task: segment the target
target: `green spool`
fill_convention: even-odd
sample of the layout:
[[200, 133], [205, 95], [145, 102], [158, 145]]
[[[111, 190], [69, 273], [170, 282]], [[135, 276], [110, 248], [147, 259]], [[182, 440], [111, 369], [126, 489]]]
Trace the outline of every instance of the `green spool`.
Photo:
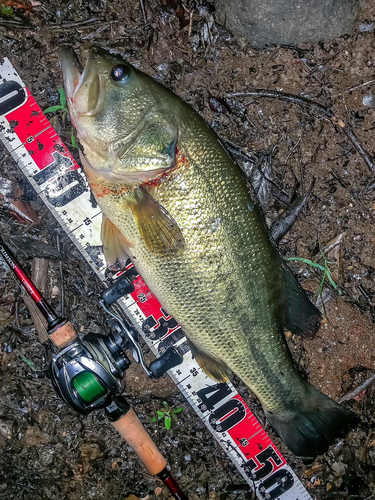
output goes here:
[[85, 402], [89, 403], [97, 399], [106, 393], [106, 391], [101, 385], [98, 381], [95, 375], [90, 372], [81, 372], [72, 381], [75, 388], [79, 394], [84, 400]]

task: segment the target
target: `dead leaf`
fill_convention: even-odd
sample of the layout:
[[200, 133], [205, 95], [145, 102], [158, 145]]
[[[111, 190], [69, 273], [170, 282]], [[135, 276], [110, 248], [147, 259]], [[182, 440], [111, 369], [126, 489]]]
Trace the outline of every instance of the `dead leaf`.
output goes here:
[[82, 473], [85, 474], [92, 468], [92, 464], [95, 460], [99, 459], [103, 456], [103, 452], [98, 444], [94, 442], [89, 443], [83, 443], [80, 448], [81, 455], [82, 461]]
[[125, 500], [150, 500], [150, 496], [148, 495], [145, 497], [141, 498], [136, 496], [132, 494], [129, 495], [129, 496], [124, 499]]
[[27, 427], [25, 435], [23, 439], [26, 447], [29, 446], [37, 446], [51, 442], [52, 440], [51, 436], [49, 436], [46, 432], [42, 431], [36, 427]]

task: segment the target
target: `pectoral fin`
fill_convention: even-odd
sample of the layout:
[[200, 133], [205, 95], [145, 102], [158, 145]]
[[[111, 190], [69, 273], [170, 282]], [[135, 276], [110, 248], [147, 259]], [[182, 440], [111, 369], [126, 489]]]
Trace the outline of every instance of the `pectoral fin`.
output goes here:
[[103, 245], [103, 252], [109, 267], [119, 263], [123, 268], [130, 255], [130, 249], [133, 245], [130, 241], [126, 239], [113, 223], [103, 214], [101, 233], [101, 238]]
[[232, 372], [228, 366], [222, 361], [212, 356], [206, 352], [198, 348], [192, 341], [188, 339], [188, 343], [194, 357], [199, 365], [206, 374], [208, 376], [218, 382], [228, 382], [232, 377]]
[[168, 212], [154, 198], [141, 188], [137, 188], [137, 194], [134, 203], [128, 203], [131, 209], [138, 226], [141, 235], [148, 249], [152, 252], [161, 256], [166, 255], [170, 255], [183, 249], [185, 245], [184, 239], [180, 229], [177, 224]]

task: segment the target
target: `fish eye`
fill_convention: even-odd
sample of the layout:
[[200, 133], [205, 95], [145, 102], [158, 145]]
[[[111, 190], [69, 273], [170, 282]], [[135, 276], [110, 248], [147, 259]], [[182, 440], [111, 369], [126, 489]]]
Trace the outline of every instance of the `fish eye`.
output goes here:
[[115, 82], [123, 84], [127, 83], [130, 79], [132, 74], [132, 69], [128, 66], [124, 64], [121, 64], [114, 66], [111, 71], [111, 79]]

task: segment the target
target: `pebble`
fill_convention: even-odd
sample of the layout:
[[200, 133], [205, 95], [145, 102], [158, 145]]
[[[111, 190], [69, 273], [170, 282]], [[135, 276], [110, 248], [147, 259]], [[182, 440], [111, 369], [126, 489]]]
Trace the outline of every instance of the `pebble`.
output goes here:
[[191, 455], [189, 454], [185, 454], [184, 458], [186, 462], [191, 462]]
[[331, 468], [333, 472], [336, 477], [342, 477], [345, 473], [347, 466], [347, 465], [341, 462], [333, 462], [331, 466]]
[[12, 435], [12, 429], [10, 425], [5, 422], [1, 420], [0, 421], [0, 434], [6, 439], [11, 439]]

